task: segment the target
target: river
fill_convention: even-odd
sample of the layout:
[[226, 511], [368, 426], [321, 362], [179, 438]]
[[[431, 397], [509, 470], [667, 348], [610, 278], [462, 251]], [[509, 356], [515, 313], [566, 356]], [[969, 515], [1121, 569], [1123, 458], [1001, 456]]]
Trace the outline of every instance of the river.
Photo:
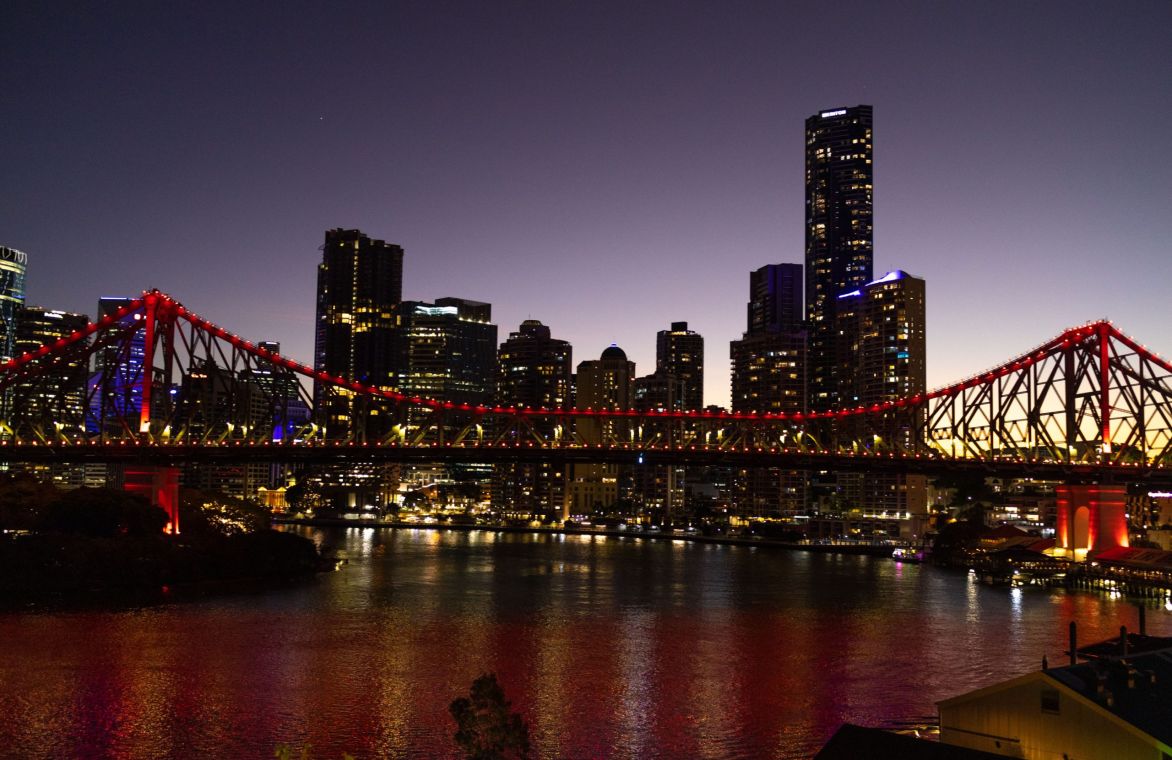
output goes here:
[[[985, 587], [964, 574], [874, 558], [662, 540], [455, 531], [299, 528], [302, 533], [350, 558], [342, 570], [298, 586], [203, 599], [114, 608], [0, 612], [0, 757], [271, 758], [276, 744], [312, 745], [315, 759], [457, 757], [447, 705], [484, 672], [495, 672], [509, 697], [529, 722], [536, 758], [808, 758], [843, 721], [885, 726], [931, 723], [936, 701], [1039, 667], [1043, 654], [1062, 664], [1069, 620], [1077, 620], [1085, 643], [1135, 628], [1135, 604], [1101, 594]], [[1172, 611], [1148, 601], [1148, 633], [1172, 635]]]

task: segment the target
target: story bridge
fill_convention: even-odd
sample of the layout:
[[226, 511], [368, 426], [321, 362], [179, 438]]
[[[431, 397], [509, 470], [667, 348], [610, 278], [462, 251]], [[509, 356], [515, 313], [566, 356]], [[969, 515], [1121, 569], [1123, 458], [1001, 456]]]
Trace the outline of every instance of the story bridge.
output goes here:
[[[328, 374], [246, 340], [191, 311], [165, 293], [152, 289], [95, 324], [0, 365], [0, 461], [16, 463], [112, 462], [127, 465], [127, 486], [144, 492], [173, 513], [176, 466], [189, 462], [376, 463], [512, 462], [690, 464], [858, 472], [941, 473], [963, 471], [1064, 481], [1071, 526], [1081, 505], [1092, 511], [1092, 527], [1100, 514], [1122, 510], [1123, 485], [1172, 486], [1172, 365], [1104, 320], [1074, 327], [990, 370], [933, 391], [883, 403], [818, 412], [744, 413], [711, 410], [535, 408], [456, 403]], [[341, 404], [351, 412], [345, 426], [323, 424], [322, 410]], [[1119, 532], [1114, 516], [1096, 532]]]

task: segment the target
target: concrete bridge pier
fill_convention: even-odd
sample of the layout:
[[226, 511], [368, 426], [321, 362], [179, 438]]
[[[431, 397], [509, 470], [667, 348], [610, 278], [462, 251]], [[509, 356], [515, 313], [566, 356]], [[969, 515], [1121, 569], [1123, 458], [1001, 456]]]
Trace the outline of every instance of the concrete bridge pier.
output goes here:
[[1057, 506], [1056, 539], [1058, 548], [1067, 556], [1080, 560], [1085, 559], [1088, 553], [1094, 553], [1117, 547], [1129, 546], [1128, 525], [1126, 515], [1126, 489], [1121, 486], [1087, 485], [1063, 485], [1056, 488]]

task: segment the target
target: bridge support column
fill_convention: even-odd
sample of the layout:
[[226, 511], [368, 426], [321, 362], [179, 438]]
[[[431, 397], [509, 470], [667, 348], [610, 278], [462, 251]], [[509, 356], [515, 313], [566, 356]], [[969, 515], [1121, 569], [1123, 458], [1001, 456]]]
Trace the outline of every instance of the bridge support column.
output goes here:
[[179, 503], [178, 492], [179, 468], [173, 467], [143, 466], [127, 466], [124, 472], [124, 490], [149, 498], [151, 504], [161, 508], [168, 514], [168, 522], [164, 531], [170, 534], [179, 534]]
[[1057, 546], [1064, 555], [1080, 560], [1084, 559], [1089, 552], [1098, 552], [1112, 548], [1129, 546], [1128, 526], [1126, 516], [1126, 492], [1123, 487], [1094, 485], [1061, 485], [1056, 488], [1057, 506], [1056, 537]]

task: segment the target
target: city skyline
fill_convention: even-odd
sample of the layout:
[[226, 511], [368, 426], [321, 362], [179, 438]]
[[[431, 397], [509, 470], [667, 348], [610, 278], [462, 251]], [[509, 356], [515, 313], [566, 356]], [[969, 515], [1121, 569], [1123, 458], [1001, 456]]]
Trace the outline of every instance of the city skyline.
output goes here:
[[[268, 22], [261, 12], [240, 8], [236, 33], [213, 10], [105, 9], [106, 16], [64, 8], [7, 9], [0, 95], [15, 118], [1, 127], [8, 177], [0, 210], [1, 243], [29, 253], [28, 304], [93, 314], [97, 299], [159, 287], [253, 340], [275, 340], [301, 361], [312, 361], [314, 272], [323, 229], [354, 228], [405, 247], [404, 298], [448, 296], [491, 302], [503, 335], [529, 317], [539, 319], [586, 360], [617, 342], [645, 375], [653, 369], [656, 331], [682, 320], [707, 339], [705, 401], [728, 405], [728, 343], [742, 333], [746, 274], [769, 264], [802, 262], [802, 120], [819, 110], [867, 102], [875, 111], [875, 277], [899, 268], [928, 281], [928, 386], [937, 387], [996, 364], [1071, 325], [1106, 316], [1157, 350], [1172, 351], [1172, 328], [1161, 319], [1162, 283], [1172, 275], [1162, 221], [1172, 195], [1163, 178], [1172, 160], [1151, 142], [1169, 114], [1168, 5], [1152, 2], [1107, 15], [1088, 4], [966, 9], [960, 6], [891, 14], [844, 6], [838, 15], [760, 5], [730, 13], [700, 4], [678, 5], [668, 17], [648, 9], [509, 9], [452, 5], [441, 11], [359, 9], [335, 20], [365, 53], [334, 58], [306, 53], [327, 20], [310, 12], [285, 19], [258, 46], [246, 31]], [[834, 38], [801, 33], [830, 24]], [[822, 53], [822, 67], [796, 64]]]

